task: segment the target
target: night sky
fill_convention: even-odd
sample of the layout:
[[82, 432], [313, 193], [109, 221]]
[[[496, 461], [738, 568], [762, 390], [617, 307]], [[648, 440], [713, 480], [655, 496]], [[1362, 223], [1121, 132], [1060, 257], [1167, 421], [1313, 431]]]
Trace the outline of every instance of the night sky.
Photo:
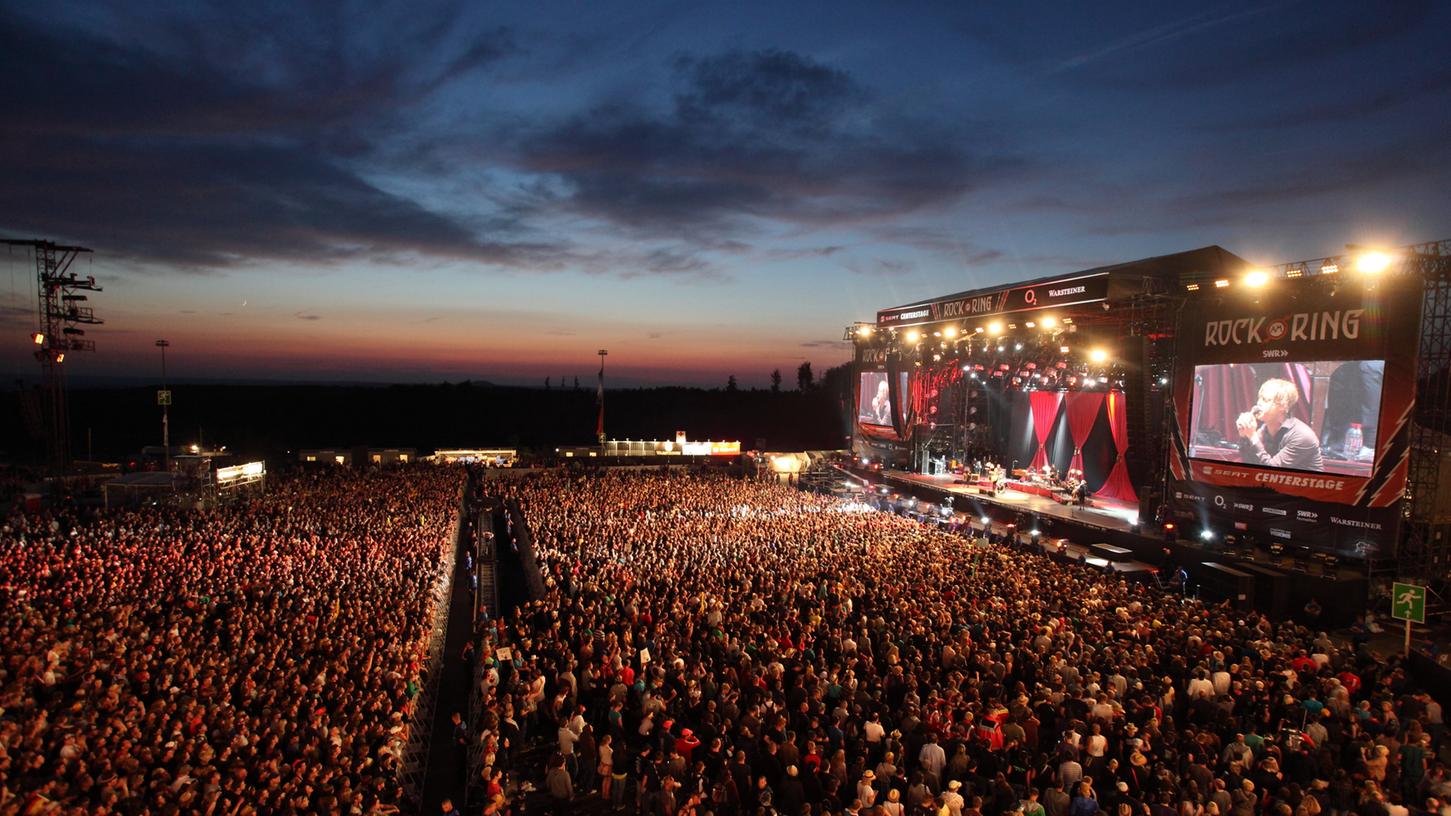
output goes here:
[[[1451, 5], [1426, 2], [1157, 3], [575, 3], [335, 4], [295, 2], [66, 3], [6, 3], [0, 13], [0, 235], [77, 242], [96, 251], [75, 270], [99, 278], [97, 352], [67, 359], [72, 378], [157, 377], [156, 338], [167, 337], [172, 378], [385, 381], [592, 379], [605, 346], [611, 384], [765, 385], [774, 367], [790, 382], [803, 359], [820, 370], [849, 359], [842, 328], [886, 306], [971, 288], [1216, 244], [1265, 264], [1340, 253], [1348, 242], [1392, 245], [1451, 237], [1451, 61], [1444, 46]], [[25, 254], [0, 250], [0, 374], [33, 380], [34, 268]]]

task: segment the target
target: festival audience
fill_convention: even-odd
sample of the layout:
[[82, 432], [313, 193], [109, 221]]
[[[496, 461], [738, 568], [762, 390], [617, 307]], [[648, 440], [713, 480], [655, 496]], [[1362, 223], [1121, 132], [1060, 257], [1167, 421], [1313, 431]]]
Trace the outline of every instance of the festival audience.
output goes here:
[[[1447, 747], [1439, 704], [1411, 684], [1399, 662], [1346, 651], [1327, 636], [1264, 615], [1199, 603], [1081, 565], [1058, 563], [995, 535], [973, 541], [905, 519], [775, 485], [720, 476], [553, 472], [498, 486], [523, 506], [545, 577], [546, 597], [480, 628], [483, 767], [478, 783], [494, 813], [510, 806], [498, 781], [504, 772], [533, 779], [555, 807], [634, 810], [651, 814], [897, 814], [1114, 816], [1396, 816], [1448, 810]], [[552, 746], [541, 768], [518, 764], [527, 745]], [[579, 753], [586, 728], [598, 735], [587, 775]]]
[[401, 803], [398, 771], [413, 702], [423, 678], [435, 591], [456, 513], [462, 472], [415, 466], [400, 470], [302, 475], [273, 483], [264, 498], [209, 511], [144, 510], [11, 514], [0, 533], [0, 813], [393, 813]]

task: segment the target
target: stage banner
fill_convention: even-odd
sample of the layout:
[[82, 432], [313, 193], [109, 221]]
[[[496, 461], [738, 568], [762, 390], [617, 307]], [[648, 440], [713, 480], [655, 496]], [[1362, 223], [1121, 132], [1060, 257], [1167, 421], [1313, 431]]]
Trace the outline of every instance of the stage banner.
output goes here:
[[877, 311], [878, 328], [902, 328], [944, 321], [999, 315], [1100, 302], [1108, 299], [1110, 292], [1110, 277], [1108, 273], [1092, 273], [1006, 288], [1000, 290], [965, 294]]
[[1170, 464], [1172, 508], [1181, 519], [1199, 519], [1216, 531], [1250, 533], [1262, 541], [1273, 540], [1360, 556], [1388, 554], [1396, 536], [1397, 507], [1406, 485], [1419, 329], [1421, 287], [1413, 278], [1318, 277], [1276, 280], [1263, 289], [1235, 288], [1191, 298], [1181, 314], [1178, 331]]

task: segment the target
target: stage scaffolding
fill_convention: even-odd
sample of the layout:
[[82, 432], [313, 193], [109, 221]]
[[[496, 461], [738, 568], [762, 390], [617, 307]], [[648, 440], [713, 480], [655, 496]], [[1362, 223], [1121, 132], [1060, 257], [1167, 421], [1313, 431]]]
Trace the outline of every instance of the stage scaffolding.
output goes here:
[[1418, 385], [1406, 495], [1402, 505], [1402, 538], [1394, 567], [1396, 576], [1429, 582], [1443, 600], [1448, 598], [1447, 586], [1451, 581], [1451, 471], [1451, 435], [1451, 334], [1451, 240], [1408, 246], [1404, 255], [1405, 273], [1419, 276], [1424, 286], [1417, 378]]

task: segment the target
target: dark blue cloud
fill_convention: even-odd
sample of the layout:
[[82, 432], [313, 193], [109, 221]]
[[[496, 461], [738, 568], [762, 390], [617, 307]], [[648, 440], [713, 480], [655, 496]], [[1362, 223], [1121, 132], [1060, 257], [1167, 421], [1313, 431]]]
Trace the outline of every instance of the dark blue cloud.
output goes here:
[[682, 87], [669, 107], [658, 111], [637, 103], [601, 106], [523, 135], [519, 149], [522, 169], [559, 178], [565, 190], [558, 204], [584, 214], [653, 234], [750, 231], [752, 218], [811, 225], [840, 225], [897, 217], [925, 207], [947, 205], [978, 186], [1022, 169], [1027, 161], [977, 127], [904, 118], [861, 87], [850, 75], [795, 53], [769, 50], [675, 59], [673, 81]]

